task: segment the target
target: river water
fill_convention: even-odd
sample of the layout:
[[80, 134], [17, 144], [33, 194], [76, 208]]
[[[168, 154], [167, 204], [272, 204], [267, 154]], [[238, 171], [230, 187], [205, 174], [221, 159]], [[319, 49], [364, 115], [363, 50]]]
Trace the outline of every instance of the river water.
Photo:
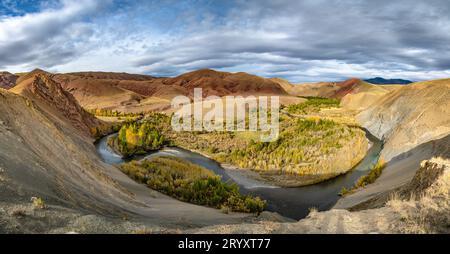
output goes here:
[[[350, 188], [355, 182], [360, 177], [367, 174], [372, 164], [377, 162], [382, 146], [382, 142], [366, 131], [366, 135], [372, 144], [365, 158], [356, 166], [352, 170], [345, 174], [318, 184], [308, 186], [293, 188], [285, 188], [273, 186], [254, 180], [233, 171], [228, 171], [222, 168], [219, 163], [202, 155], [179, 148], [165, 148], [156, 152], [151, 152], [144, 156], [137, 156], [131, 159], [142, 159], [146, 157], [163, 156], [174, 156], [184, 159], [208, 169], [221, 176], [223, 181], [232, 181], [239, 185], [242, 194], [250, 194], [258, 196], [267, 201], [268, 205], [266, 210], [278, 213], [286, 217], [298, 220], [307, 216], [310, 208], [314, 207], [321, 211], [328, 210], [336, 203], [339, 198], [339, 193], [343, 187]], [[97, 151], [102, 160], [109, 164], [119, 164], [128, 161], [113, 152], [107, 145], [108, 136], [98, 141], [96, 144]]]

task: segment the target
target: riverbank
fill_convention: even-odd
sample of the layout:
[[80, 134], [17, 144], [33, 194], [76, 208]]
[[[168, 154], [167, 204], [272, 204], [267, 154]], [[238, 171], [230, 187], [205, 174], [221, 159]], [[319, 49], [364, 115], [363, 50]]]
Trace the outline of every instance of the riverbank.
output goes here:
[[[241, 171], [224, 169], [221, 164], [212, 159], [208, 155], [204, 156], [199, 153], [190, 151], [180, 148], [166, 147], [159, 151], [150, 153], [146, 156], [172, 156], [179, 157], [206, 168], [221, 176], [223, 181], [233, 181], [239, 186], [242, 194], [251, 194], [260, 197], [268, 202], [267, 211], [274, 212], [286, 217], [297, 220], [307, 216], [311, 208], [315, 208], [320, 211], [324, 211], [330, 209], [337, 201], [340, 198], [338, 194], [343, 187], [350, 188], [358, 178], [366, 174], [373, 163], [377, 161], [382, 145], [381, 141], [370, 135], [370, 133], [366, 133], [368, 139], [371, 140], [372, 145], [363, 160], [349, 172], [332, 179], [313, 185], [294, 188], [289, 188], [277, 187], [260, 181], [256, 181]], [[112, 153], [107, 147], [106, 136], [95, 145], [100, 156], [106, 163], [118, 164], [126, 161], [120, 158], [121, 162], [117, 162], [117, 155]], [[141, 155], [138, 159], [142, 159], [146, 157]]]
[[[260, 187], [269, 188], [278, 188], [276, 187], [290, 188], [301, 187], [315, 184], [329, 180], [348, 173], [356, 168], [363, 160], [374, 144], [376, 138], [363, 128], [359, 128], [366, 133], [365, 138], [367, 145], [367, 149], [360, 153], [358, 158], [348, 168], [335, 173], [324, 176], [321, 178], [314, 176], [309, 177], [304, 175], [288, 174], [284, 174], [279, 170], [270, 172], [260, 171], [248, 168], [242, 168], [229, 163], [217, 162], [227, 173], [234, 181], [239, 182], [247, 188], [256, 188]], [[202, 151], [189, 149], [189, 147], [185, 147], [181, 145], [178, 147], [201, 155], [212, 160], [217, 161], [214, 156]]]

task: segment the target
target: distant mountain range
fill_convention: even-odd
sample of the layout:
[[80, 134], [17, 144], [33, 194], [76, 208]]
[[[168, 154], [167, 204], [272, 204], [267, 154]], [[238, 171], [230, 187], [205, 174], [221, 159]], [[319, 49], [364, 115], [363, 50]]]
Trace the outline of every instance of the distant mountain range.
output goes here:
[[381, 77], [375, 77], [377, 78], [373, 78], [364, 80], [365, 81], [372, 84], [382, 84], [380, 85], [387, 84], [408, 84], [413, 83], [413, 81], [401, 79], [385, 79]]

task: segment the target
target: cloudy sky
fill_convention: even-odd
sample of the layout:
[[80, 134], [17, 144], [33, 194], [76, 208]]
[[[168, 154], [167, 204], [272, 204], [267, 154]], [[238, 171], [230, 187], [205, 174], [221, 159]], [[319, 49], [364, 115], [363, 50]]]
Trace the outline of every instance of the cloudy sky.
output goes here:
[[419, 80], [450, 77], [450, 1], [446, 0], [385, 0], [378, 1], [348, 0], [325, 1], [315, 0], [258, 0], [252, 1], [208, 0], [174, 1], [128, 0], [0, 0], [0, 69], [14, 72], [27, 71], [38, 67], [55, 72], [64, 72], [90, 70], [142, 73], [158, 76], [173, 76], [188, 71], [205, 68], [227, 71], [243, 71], [267, 77], [282, 77], [294, 82], [342, 80], [351, 77], [365, 78], [378, 76]]

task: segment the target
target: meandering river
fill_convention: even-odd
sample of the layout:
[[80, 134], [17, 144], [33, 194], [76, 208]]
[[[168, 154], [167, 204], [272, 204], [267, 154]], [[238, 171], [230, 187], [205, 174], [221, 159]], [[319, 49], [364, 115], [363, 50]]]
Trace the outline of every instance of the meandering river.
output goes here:
[[[268, 202], [267, 210], [278, 213], [286, 217], [298, 220], [308, 215], [310, 208], [314, 207], [321, 211], [328, 210], [336, 203], [339, 198], [339, 193], [343, 187], [350, 188], [359, 177], [368, 173], [370, 166], [377, 162], [382, 146], [382, 142], [366, 131], [366, 135], [372, 144], [364, 159], [348, 173], [324, 182], [308, 186], [293, 188], [284, 188], [272, 186], [249, 178], [234, 171], [228, 171], [221, 167], [219, 163], [202, 155], [179, 148], [165, 148], [156, 152], [151, 152], [144, 156], [137, 156], [131, 159], [141, 159], [147, 157], [161, 156], [166, 155], [179, 157], [206, 168], [221, 176], [223, 181], [232, 181], [239, 185], [242, 194], [250, 194], [259, 196]], [[111, 164], [119, 164], [128, 161], [115, 154], [107, 144], [108, 136], [103, 138], [96, 143], [97, 152], [104, 162]]]

